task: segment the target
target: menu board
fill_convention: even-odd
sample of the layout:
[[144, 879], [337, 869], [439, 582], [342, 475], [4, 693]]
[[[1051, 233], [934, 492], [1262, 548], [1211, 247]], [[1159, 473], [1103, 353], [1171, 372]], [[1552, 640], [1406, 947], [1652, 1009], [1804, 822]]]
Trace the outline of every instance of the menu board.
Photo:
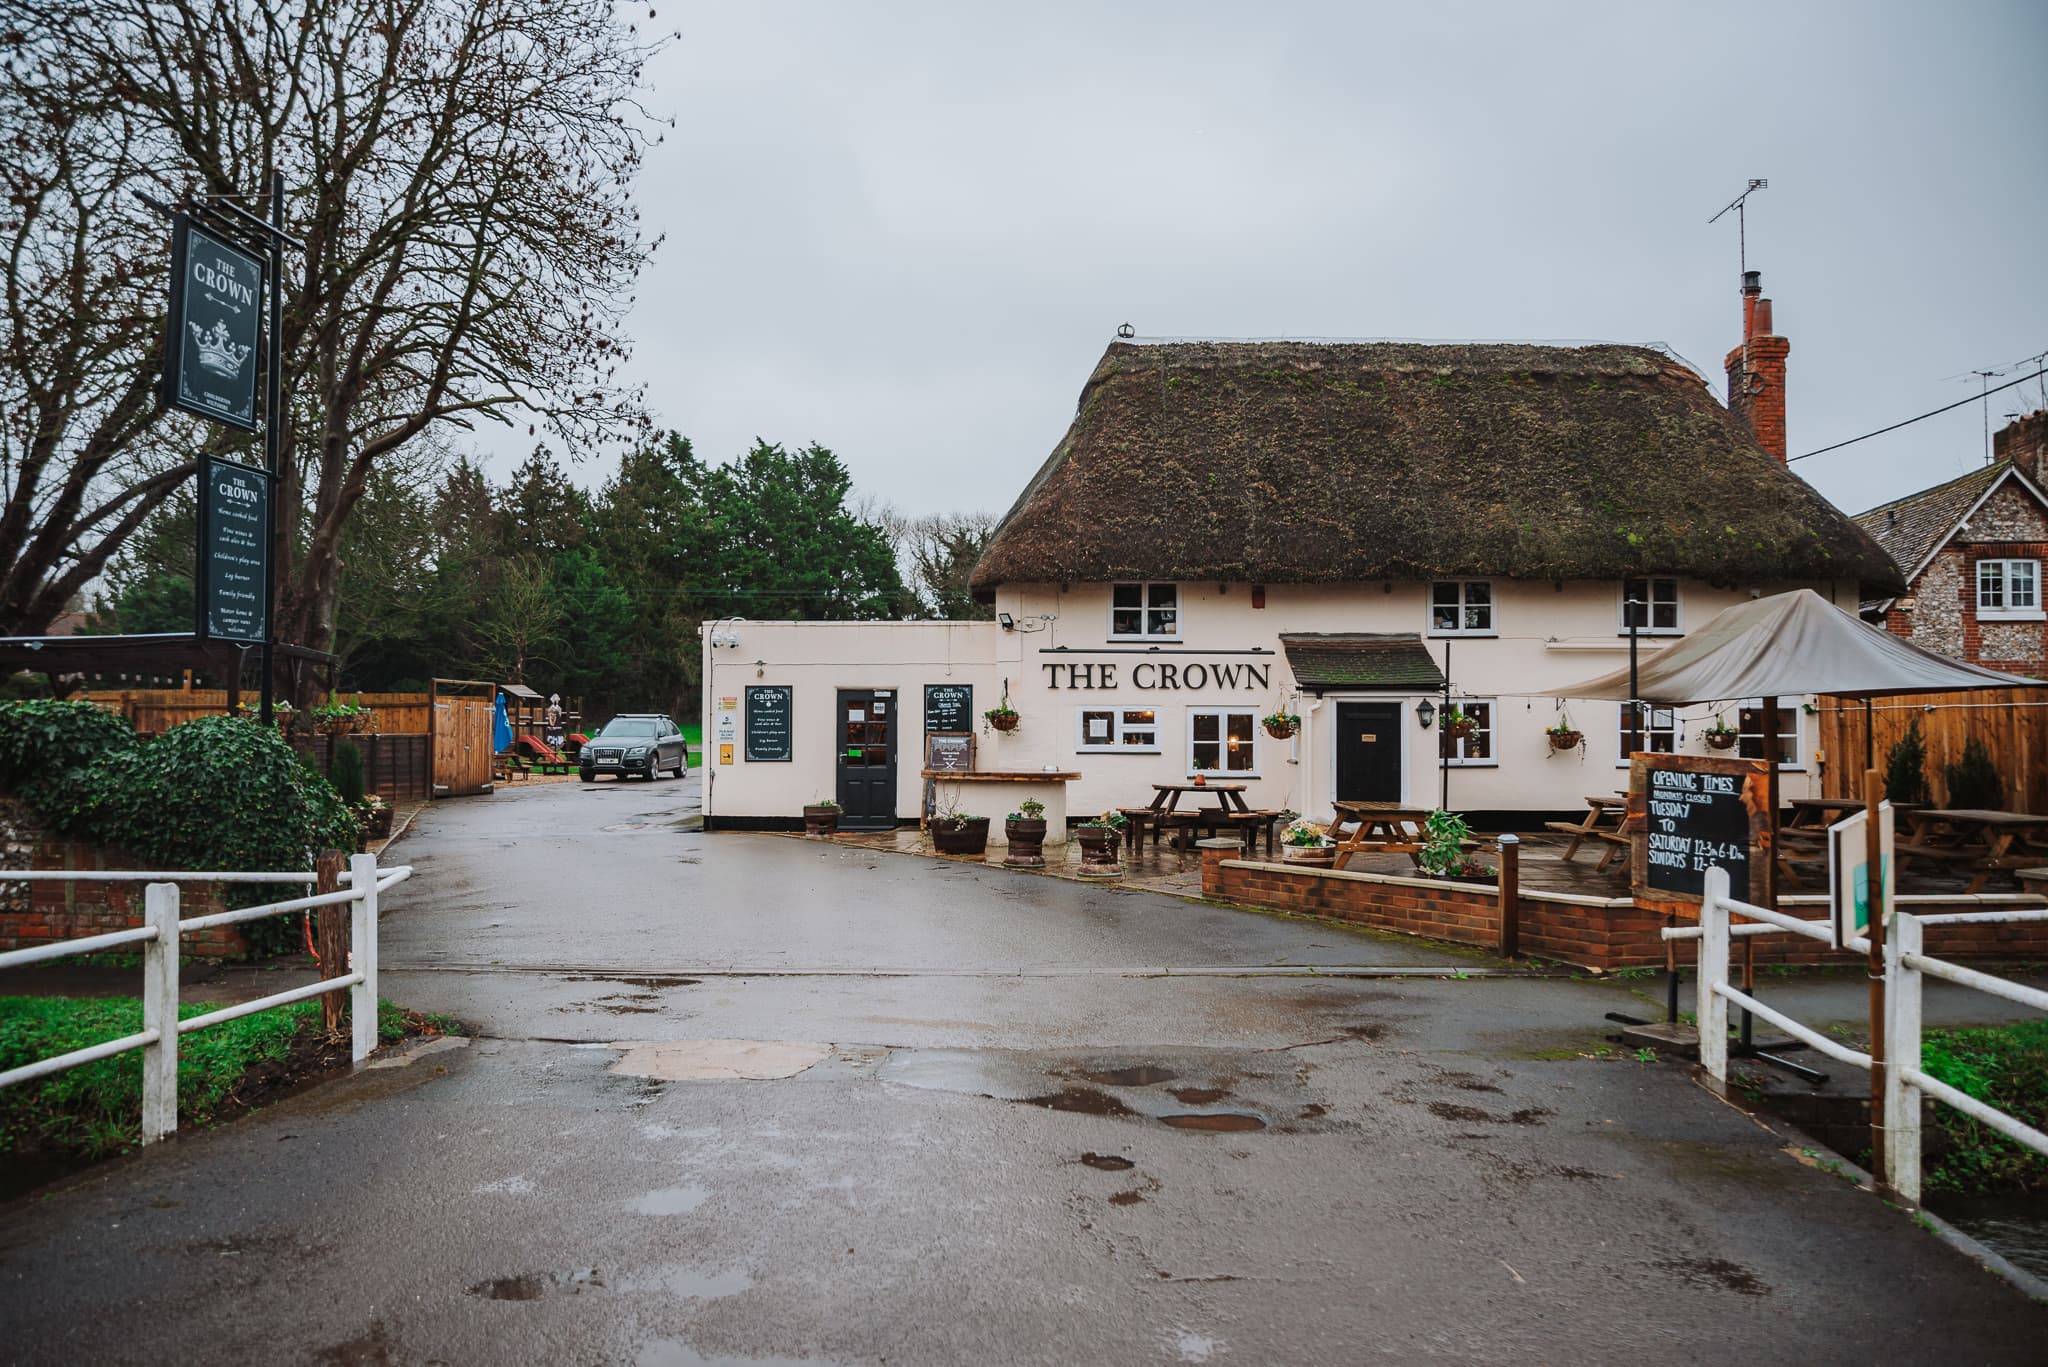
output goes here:
[[934, 771], [972, 772], [974, 756], [974, 738], [972, 732], [927, 734], [925, 769]]
[[266, 472], [228, 461], [205, 457], [200, 462], [201, 492], [198, 579], [198, 634], [209, 639], [255, 642], [263, 640], [266, 630], [265, 593], [270, 555], [270, 485]]
[[792, 687], [785, 685], [750, 686], [745, 689], [745, 757], [748, 762], [790, 762], [793, 758], [792, 727]]
[[1697, 903], [1703, 894], [1707, 870], [1718, 867], [1727, 871], [1732, 898], [1752, 900], [1751, 865], [1765, 806], [1765, 777], [1760, 761], [1658, 755], [1637, 757], [1629, 809], [1641, 812], [1641, 844], [1636, 856], [1638, 895], [1647, 901]]
[[925, 689], [925, 706], [924, 729], [926, 733], [950, 733], [971, 732], [974, 727], [972, 684], [926, 684]]

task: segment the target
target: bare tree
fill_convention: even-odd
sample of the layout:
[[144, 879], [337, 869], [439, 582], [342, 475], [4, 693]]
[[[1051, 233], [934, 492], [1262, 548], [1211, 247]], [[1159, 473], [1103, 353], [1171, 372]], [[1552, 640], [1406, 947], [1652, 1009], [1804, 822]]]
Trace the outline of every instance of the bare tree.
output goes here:
[[249, 196], [276, 167], [289, 187], [288, 226], [305, 244], [287, 257], [284, 285], [284, 479], [281, 491], [279, 636], [323, 649], [334, 639], [341, 534], [377, 462], [434, 427], [472, 427], [479, 419], [544, 426], [571, 448], [635, 435], [645, 424], [638, 393], [617, 383], [633, 280], [653, 244], [640, 231], [631, 192], [651, 126], [638, 100], [642, 65], [653, 50], [606, 0], [312, 0], [286, 8], [254, 0], [107, 0], [93, 6], [30, 0], [46, 30], [95, 63], [74, 101], [127, 132], [116, 161], [128, 177], [150, 168], [186, 168], [201, 193]]

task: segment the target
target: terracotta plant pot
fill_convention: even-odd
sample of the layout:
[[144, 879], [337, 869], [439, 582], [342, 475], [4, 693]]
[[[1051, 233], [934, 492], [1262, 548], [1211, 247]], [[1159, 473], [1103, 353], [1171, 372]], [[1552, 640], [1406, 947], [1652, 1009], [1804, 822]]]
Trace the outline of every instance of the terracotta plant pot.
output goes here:
[[1264, 723], [1264, 729], [1271, 738], [1283, 740], [1291, 738], [1296, 732], [1297, 728], [1295, 724], [1289, 723]]
[[810, 837], [824, 837], [836, 833], [840, 811], [837, 806], [826, 806], [806, 805], [802, 810], [805, 834]]
[[1726, 750], [1734, 747], [1740, 736], [1734, 732], [1720, 733], [1708, 731], [1703, 733], [1706, 742], [1709, 747], [1716, 750]]
[[992, 728], [1001, 732], [1010, 732], [1016, 729], [1021, 719], [1020, 714], [1012, 713], [992, 715], [987, 718]]
[[1044, 867], [1043, 845], [1048, 823], [1043, 819], [1020, 819], [1005, 821], [1005, 831], [1008, 847], [1003, 863], [1008, 867]]
[[1564, 751], [1576, 748], [1582, 743], [1583, 735], [1578, 730], [1557, 732], [1553, 731], [1547, 733], [1550, 745], [1553, 750]]
[[1282, 863], [1310, 867], [1332, 867], [1336, 850], [1334, 845], [1325, 845], [1315, 846], [1281, 845]]
[[943, 818], [934, 822], [930, 829], [935, 850], [941, 853], [959, 855], [981, 855], [985, 853], [989, 826], [989, 818], [968, 818], [959, 823]]
[[1121, 876], [1121, 869], [1118, 859], [1118, 849], [1123, 833], [1112, 827], [1094, 827], [1084, 826], [1075, 830], [1075, 838], [1081, 847], [1082, 857], [1079, 873], [1085, 877], [1107, 878]]

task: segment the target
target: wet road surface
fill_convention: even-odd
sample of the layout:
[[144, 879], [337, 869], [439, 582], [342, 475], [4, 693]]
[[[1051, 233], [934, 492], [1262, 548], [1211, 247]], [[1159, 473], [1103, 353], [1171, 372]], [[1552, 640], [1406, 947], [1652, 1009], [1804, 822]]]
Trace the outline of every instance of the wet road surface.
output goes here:
[[[1450, 975], [1488, 967], [1470, 956], [1306, 923], [1006, 872], [782, 839], [691, 832], [695, 778], [688, 784], [562, 785], [437, 806], [396, 854], [420, 869], [384, 918], [385, 996], [463, 1017], [478, 1038], [388, 1060], [214, 1133], [189, 1135], [0, 1213], [0, 1316], [9, 1358], [23, 1361], [763, 1363], [1540, 1362], [2039, 1362], [2048, 1314], [1661, 1063], [1585, 1059], [1626, 990], [1609, 984]], [[1286, 977], [1307, 964], [1440, 972], [1442, 977]]]

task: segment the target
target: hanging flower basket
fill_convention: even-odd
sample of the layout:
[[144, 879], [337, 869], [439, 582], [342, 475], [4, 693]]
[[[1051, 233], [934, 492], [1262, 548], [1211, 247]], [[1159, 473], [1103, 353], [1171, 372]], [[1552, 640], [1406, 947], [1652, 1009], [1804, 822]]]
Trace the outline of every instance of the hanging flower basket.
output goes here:
[[1739, 740], [1739, 733], [1733, 730], [1718, 730], [1708, 729], [1702, 733], [1709, 747], [1716, 750], [1726, 750], [1732, 748]]
[[1020, 721], [1020, 715], [1014, 711], [989, 711], [985, 716], [991, 727], [999, 732], [1010, 732], [1016, 729]]
[[1476, 723], [1472, 718], [1460, 717], [1444, 722], [1444, 730], [1446, 734], [1452, 737], [1461, 739], [1470, 736], [1476, 728]]
[[1546, 733], [1552, 750], [1567, 751], [1578, 747], [1583, 741], [1583, 734], [1576, 730], [1566, 729], [1562, 730], [1551, 730]]
[[1299, 728], [1300, 720], [1298, 715], [1285, 712], [1276, 712], [1261, 719], [1263, 727], [1269, 736], [1275, 739], [1288, 739], [1295, 735]]

